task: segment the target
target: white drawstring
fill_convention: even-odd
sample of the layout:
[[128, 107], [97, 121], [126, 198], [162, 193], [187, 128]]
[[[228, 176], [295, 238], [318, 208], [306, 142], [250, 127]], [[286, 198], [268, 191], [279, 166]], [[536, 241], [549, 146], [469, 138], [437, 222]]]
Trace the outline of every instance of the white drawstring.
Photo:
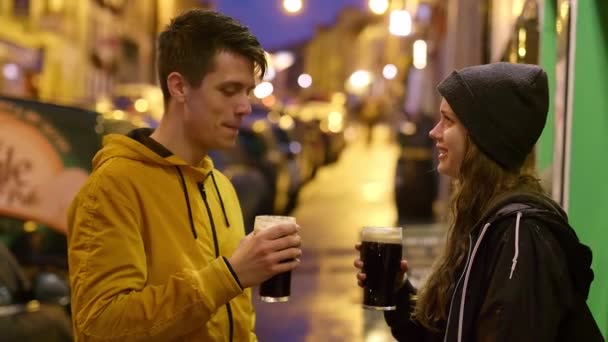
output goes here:
[[515, 231], [515, 244], [514, 242], [515, 251], [514, 256], [512, 262], [511, 270], [510, 274], [509, 279], [511, 279], [516, 266], [519, 253], [519, 233], [520, 221], [522, 214], [521, 212], [518, 212], [517, 215]]
[[490, 225], [489, 221], [483, 228], [478, 238], [471, 254], [470, 260], [467, 268], [465, 274], [461, 300], [459, 317], [458, 334], [458, 342], [462, 342], [462, 337], [464, 309], [465, 305], [466, 295], [470, 272], [473, 266], [473, 262], [480, 244], [487, 230]]
[[457, 282], [451, 299], [448, 317], [446, 326], [446, 330], [444, 336], [444, 342], [447, 342], [447, 338], [449, 329], [449, 324], [451, 319], [452, 309], [452, 308], [454, 304], [454, 300], [456, 296], [456, 292], [462, 279], [464, 276], [468, 267], [471, 255], [472, 246], [471, 237], [469, 234], [469, 244], [467, 257], [464, 270], [462, 272]]
[[[458, 328], [457, 342], [461, 342], [462, 340], [465, 301], [470, 272], [473, 265], [473, 261], [476, 255], [479, 246], [486, 232], [490, 225], [488, 222], [482, 229], [480, 234], [469, 258], [468, 263], [465, 267], [463, 288], [462, 293], [460, 306]], [[519, 252], [519, 230], [522, 213], [518, 212], [517, 214], [515, 232], [515, 252], [512, 263], [511, 272], [509, 278], [510, 280], [516, 267]], [[447, 341], [447, 328], [446, 330], [445, 338]], [[448, 328], [449, 326], [449, 317], [448, 319]], [[450, 314], [451, 312], [451, 306], [450, 308]]]

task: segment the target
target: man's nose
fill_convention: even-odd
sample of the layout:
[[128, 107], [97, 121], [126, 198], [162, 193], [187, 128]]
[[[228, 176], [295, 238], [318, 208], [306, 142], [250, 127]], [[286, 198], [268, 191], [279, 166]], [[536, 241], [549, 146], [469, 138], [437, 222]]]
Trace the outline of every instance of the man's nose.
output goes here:
[[252, 111], [252, 107], [250, 102], [248, 98], [247, 100], [242, 102], [237, 105], [236, 109], [236, 113], [244, 116], [250, 114]]

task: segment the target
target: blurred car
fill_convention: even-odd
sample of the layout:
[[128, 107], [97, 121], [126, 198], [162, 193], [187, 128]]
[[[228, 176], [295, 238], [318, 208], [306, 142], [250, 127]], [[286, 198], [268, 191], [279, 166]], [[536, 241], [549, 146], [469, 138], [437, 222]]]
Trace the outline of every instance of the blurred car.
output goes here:
[[237, 144], [237, 149], [241, 154], [241, 162], [248, 165], [258, 168], [266, 178], [270, 187], [272, 203], [267, 203], [264, 209], [266, 213], [285, 214], [290, 210], [291, 191], [295, 188], [294, 184], [295, 180], [289, 168], [289, 160], [281, 148], [280, 144], [276, 138], [272, 125], [267, 119], [254, 116], [250, 116], [242, 122]]
[[316, 174], [319, 168], [326, 164], [326, 142], [317, 122], [308, 121], [307, 122], [295, 117], [290, 116], [295, 124], [291, 131], [292, 139], [298, 142], [300, 147], [300, 153], [295, 157], [299, 160], [301, 177], [305, 183], [311, 180]]
[[[289, 182], [287, 186], [287, 193], [288, 199], [287, 208], [282, 211], [287, 212], [291, 211], [295, 205], [298, 193], [301, 187], [313, 177], [313, 166], [311, 161], [308, 147], [303, 140], [296, 129], [297, 123], [292, 117], [283, 112], [276, 110], [271, 110], [262, 106], [254, 106], [250, 116], [246, 118], [244, 122], [245, 126], [252, 125], [252, 127], [258, 130], [267, 129], [271, 132], [272, 138], [269, 146], [277, 149], [280, 154], [282, 159], [286, 161], [289, 174]], [[253, 125], [259, 125], [255, 128]]]
[[67, 242], [63, 231], [42, 223], [6, 216], [0, 216], [0, 329], [3, 341], [72, 341], [70, 314], [70, 294], [67, 261]]
[[63, 231], [45, 223], [6, 216], [0, 216], [0, 242], [8, 248], [26, 274], [28, 282], [32, 284], [32, 290], [38, 299], [44, 302], [61, 305], [68, 311], [70, 301], [68, 281], [67, 239]]
[[[4, 244], [0, 242], [0, 330], [2, 334], [1, 340], [25, 342], [32, 341], [66, 342], [73, 341], [71, 322], [69, 315], [61, 306], [47, 300], [44, 296], [48, 295], [47, 291], [40, 292], [41, 287], [45, 290], [54, 290], [58, 283], [53, 279], [49, 281], [45, 278], [34, 283], [33, 288], [30, 281], [14, 256]], [[61, 285], [61, 290], [66, 289]]]
[[268, 110], [262, 107], [254, 107], [254, 112], [243, 120], [240, 129], [236, 146], [230, 149], [209, 152], [214, 162], [215, 167], [222, 171], [232, 182], [238, 195], [243, 212], [246, 229], [252, 229], [254, 215], [265, 214], [287, 214], [295, 205], [295, 201], [300, 184], [297, 166], [294, 165], [294, 154], [289, 136], [275, 124], [268, 120]]
[[137, 126], [156, 127], [160, 121], [164, 112], [164, 103], [162, 91], [159, 87], [153, 84], [139, 83], [132, 83], [130, 84], [119, 84], [115, 86], [109, 96], [103, 96], [97, 99], [95, 105], [95, 110], [103, 115], [105, 119], [124, 120], [130, 121]]
[[322, 166], [337, 161], [346, 144], [344, 136], [344, 130], [346, 126], [346, 110], [342, 101], [328, 101], [315, 100], [288, 107], [286, 111], [304, 125], [310, 134], [312, 130], [317, 131], [311, 134], [323, 147]]

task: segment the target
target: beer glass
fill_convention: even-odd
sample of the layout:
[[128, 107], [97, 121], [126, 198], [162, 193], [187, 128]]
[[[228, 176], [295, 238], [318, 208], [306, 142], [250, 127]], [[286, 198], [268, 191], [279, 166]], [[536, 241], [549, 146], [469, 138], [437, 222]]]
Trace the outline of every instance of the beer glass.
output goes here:
[[[269, 279], [260, 284], [259, 291], [260, 299], [264, 302], [270, 303], [287, 302], [290, 296], [291, 271], [281, 273], [277, 274]], [[295, 217], [285, 216], [259, 215], [255, 217], [254, 227], [254, 231], [259, 231], [279, 224], [290, 223], [296, 224]], [[292, 260], [284, 260], [285, 263]]]
[[400, 262], [402, 258], [402, 227], [364, 227], [361, 231], [361, 241], [360, 258], [363, 262], [363, 267], [362, 272], [366, 274], [366, 278], [363, 293], [363, 307], [366, 309], [387, 311], [396, 309], [395, 298], [395, 293], [402, 282], [400, 268]]

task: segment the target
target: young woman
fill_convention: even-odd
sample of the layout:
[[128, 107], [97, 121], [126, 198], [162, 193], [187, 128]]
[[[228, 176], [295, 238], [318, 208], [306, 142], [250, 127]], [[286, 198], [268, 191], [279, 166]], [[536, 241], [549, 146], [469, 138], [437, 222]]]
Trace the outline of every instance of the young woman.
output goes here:
[[[438, 90], [443, 98], [440, 108], [441, 119], [429, 134], [435, 142], [439, 155], [438, 171], [452, 179], [451, 220], [445, 246], [422, 288], [418, 292], [407, 280], [397, 293], [397, 310], [385, 312], [385, 318], [396, 339], [406, 341], [603, 341], [602, 336], [585, 302], [593, 276], [590, 249], [580, 243], [563, 210], [543, 193], [539, 180], [534, 174], [530, 154], [545, 125], [549, 103], [547, 77], [543, 69], [533, 65], [496, 63], [456, 70], [438, 85]], [[365, 281], [365, 273], [357, 274], [360, 287]], [[362, 260], [355, 260], [355, 267], [362, 268]], [[402, 271], [407, 272], [407, 263], [402, 261]]]

